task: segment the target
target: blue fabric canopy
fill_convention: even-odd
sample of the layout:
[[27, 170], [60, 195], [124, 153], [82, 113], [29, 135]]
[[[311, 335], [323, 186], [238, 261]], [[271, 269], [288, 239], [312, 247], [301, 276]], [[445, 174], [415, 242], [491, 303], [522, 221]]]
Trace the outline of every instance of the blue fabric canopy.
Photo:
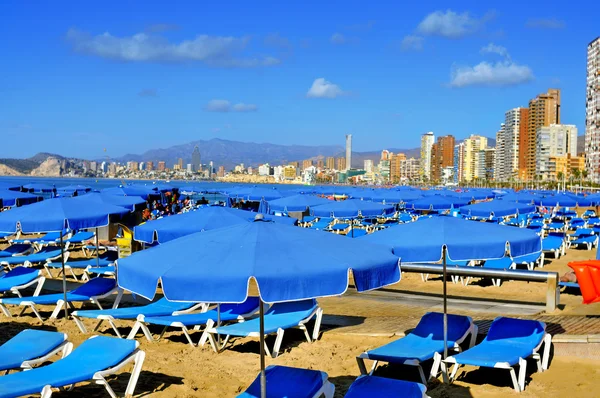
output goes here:
[[423, 196], [419, 191], [403, 190], [394, 190], [380, 189], [376, 190], [372, 196], [372, 200], [375, 202], [384, 202], [387, 204], [391, 204], [406, 203], [422, 198]]
[[5, 208], [6, 207], [20, 206], [29, 204], [37, 202], [44, 199], [38, 196], [27, 193], [10, 190], [0, 190], [0, 200]]
[[0, 190], [10, 190], [17, 191], [21, 190], [21, 185], [15, 184], [17, 183], [4, 182], [0, 182]]
[[459, 207], [468, 204], [468, 200], [459, 199], [459, 198], [437, 196], [436, 194], [431, 196], [427, 196], [413, 201], [406, 207], [416, 210], [448, 210], [454, 207]]
[[40, 183], [32, 183], [24, 185], [23, 184], [23, 189], [24, 189], [30, 192], [53, 192], [55, 188], [54, 186], [46, 184]]
[[138, 196], [121, 196], [113, 195], [102, 193], [91, 193], [81, 197], [85, 200], [86, 199], [91, 201], [95, 201], [99, 200], [104, 203], [125, 208], [130, 211], [134, 211], [137, 205], [141, 205], [147, 203], [144, 199]]
[[546, 207], [553, 207], [557, 206], [562, 207], [574, 207], [578, 206], [585, 207], [592, 205], [592, 201], [584, 197], [566, 194], [560, 194], [552, 196], [548, 196], [535, 202], [540, 205]]
[[[162, 244], [171, 240], [195, 233], [237, 224], [250, 222], [254, 220], [256, 213], [251, 212], [238, 209], [219, 207], [205, 207], [196, 211], [165, 217], [161, 219], [145, 223], [134, 228], [134, 239], [141, 242], [150, 243], [158, 242]], [[265, 219], [272, 220], [277, 223], [292, 225], [298, 221], [294, 218], [271, 216], [264, 216]]]
[[48, 232], [58, 232], [67, 228], [74, 230], [99, 227], [108, 225], [110, 215], [121, 215], [127, 213], [127, 209], [98, 201], [94, 203], [82, 196], [73, 198], [61, 198], [46, 200], [0, 213], [0, 232], [15, 232], [19, 229], [25, 233]]
[[327, 199], [311, 195], [298, 194], [286, 197], [268, 201], [268, 204], [271, 210], [274, 211], [293, 212], [304, 211], [308, 208], [319, 205], [331, 203], [331, 201]]
[[394, 213], [395, 209], [393, 205], [385, 205], [357, 199], [350, 199], [342, 201], [332, 202], [325, 204], [312, 207], [311, 212], [316, 216], [323, 217], [352, 218], [360, 216], [367, 217], [388, 215]]
[[500, 200], [507, 201], [530, 204], [535, 203], [535, 201], [540, 200], [543, 196], [530, 193], [520, 192], [518, 193], [509, 193], [499, 198]]
[[410, 223], [403, 224], [354, 239], [354, 241], [361, 240], [385, 245], [393, 249], [394, 253], [400, 257], [403, 262], [436, 262], [442, 260], [442, 247], [446, 245], [449, 258], [457, 261], [495, 259], [504, 257], [507, 247], [512, 257], [541, 252], [541, 238], [532, 230], [517, 228], [495, 224], [465, 220], [453, 217], [434, 217]]
[[471, 205], [464, 206], [460, 208], [460, 213], [464, 215], [475, 217], [503, 217], [511, 215], [532, 213], [536, 211], [536, 207], [534, 205], [522, 204], [516, 202], [493, 200], [492, 201], [479, 203]]
[[155, 197], [159, 197], [160, 193], [152, 188], [140, 186], [124, 186], [122, 187], [106, 188], [99, 191], [104, 194], [110, 195], [123, 196], [137, 196], [141, 197], [146, 200], [150, 196]]
[[272, 200], [282, 198], [283, 196], [278, 190], [269, 188], [259, 187], [251, 187], [247, 188], [241, 188], [227, 194], [231, 197], [244, 200], [251, 201]]
[[189, 235], [118, 260], [118, 279], [119, 286], [149, 299], [153, 299], [160, 279], [165, 297], [172, 301], [242, 303], [248, 297], [249, 279], [255, 278], [260, 297], [270, 303], [339, 295], [345, 292], [349, 283], [348, 271], [352, 270], [354, 283], [358, 291], [370, 290], [400, 281], [400, 269], [398, 259], [389, 248], [371, 243], [357, 241], [338, 235], [264, 221], [256, 221]]

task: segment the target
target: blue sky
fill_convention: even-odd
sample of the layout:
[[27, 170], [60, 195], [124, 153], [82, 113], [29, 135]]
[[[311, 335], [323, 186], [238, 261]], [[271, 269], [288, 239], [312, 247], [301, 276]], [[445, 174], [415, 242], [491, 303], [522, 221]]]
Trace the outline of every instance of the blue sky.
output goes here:
[[600, 3], [591, 1], [582, 6], [546, 1], [456, 2], [450, 7], [449, 2], [318, 2], [163, 2], [39, 2], [2, 2], [0, 82], [0, 157], [26, 157], [42, 151], [81, 157], [117, 156], [204, 139], [218, 138], [284, 144], [344, 144], [344, 134], [352, 133], [355, 151], [418, 147], [420, 134], [431, 130], [437, 135], [452, 134], [460, 138], [474, 133], [494, 137], [507, 109], [526, 105], [529, 99], [553, 86], [562, 89], [562, 123], [577, 124], [580, 134], [584, 134], [586, 45], [600, 34], [598, 19]]

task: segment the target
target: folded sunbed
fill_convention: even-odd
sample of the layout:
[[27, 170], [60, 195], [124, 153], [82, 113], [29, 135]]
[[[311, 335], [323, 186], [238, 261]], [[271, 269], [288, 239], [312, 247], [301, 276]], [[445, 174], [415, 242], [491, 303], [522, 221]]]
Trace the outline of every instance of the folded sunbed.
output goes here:
[[[322, 310], [314, 299], [273, 304], [264, 315], [264, 335], [276, 333], [277, 336], [274, 345], [272, 353], [265, 344], [265, 351], [274, 358], [278, 356], [285, 329], [297, 327], [304, 331], [305, 336], [308, 342], [318, 339], [322, 315]], [[257, 318], [246, 321], [216, 328], [207, 328], [206, 332], [213, 348], [217, 352], [222, 350], [226, 345], [230, 337], [260, 337], [260, 320]], [[305, 325], [312, 317], [316, 317], [312, 338]], [[220, 348], [215, 339], [216, 334], [222, 335], [226, 336]]]
[[[368, 359], [374, 361], [369, 374], [373, 373], [379, 362], [385, 362], [415, 366], [417, 367], [423, 384], [428, 384], [421, 365], [427, 361], [433, 359], [433, 364], [428, 378], [436, 378], [444, 350], [443, 321], [443, 313], [429, 312], [422, 317], [415, 329], [410, 332], [406, 336], [375, 349], [367, 351], [356, 358], [361, 374], [367, 374], [364, 360]], [[447, 345], [449, 351], [456, 352], [461, 352], [461, 345], [469, 337], [468, 346], [472, 347], [476, 340], [478, 329], [470, 317], [448, 314], [447, 319], [448, 324]]]
[[0, 251], [0, 258], [10, 257], [18, 255], [22, 255], [29, 254], [33, 249], [31, 245], [27, 244], [14, 244]]
[[172, 327], [181, 328], [186, 338], [190, 345], [195, 346], [189, 333], [188, 327], [194, 327], [194, 330], [198, 330], [201, 326], [206, 325], [205, 329], [198, 344], [203, 346], [208, 338], [207, 330], [212, 329], [219, 319], [222, 322], [243, 321], [250, 316], [256, 313], [259, 309], [259, 301], [258, 297], [249, 297], [244, 303], [238, 304], [222, 304], [219, 308], [215, 308], [205, 312], [197, 313], [180, 313], [164, 316], [151, 315], [146, 313], [142, 313], [137, 317], [137, 321], [128, 337], [130, 339], [135, 337], [140, 328], [149, 342], [154, 340], [146, 324], [163, 326], [163, 331], [156, 340], [158, 341], [163, 335], [168, 327]]
[[114, 303], [113, 308], [117, 307], [120, 301], [122, 294], [122, 290], [118, 288], [114, 279], [100, 278], [95, 278], [82, 285], [66, 294], [67, 303], [64, 302], [64, 297], [63, 293], [50, 294], [33, 297], [5, 298], [0, 298], [0, 309], [7, 317], [12, 316], [8, 309], [7, 305], [14, 305], [26, 307], [21, 311], [21, 315], [26, 308], [30, 308], [41, 322], [44, 322], [36, 307], [38, 305], [56, 305], [50, 318], [56, 318], [61, 310], [67, 304], [71, 306], [73, 302], [85, 302], [89, 301], [95, 304], [102, 310], [102, 307], [98, 300], [109, 296], [118, 290], [118, 294]]
[[0, 293], [10, 292], [17, 295], [18, 297], [22, 297], [20, 291], [37, 284], [37, 286], [33, 295], [38, 296], [44, 283], [45, 279], [41, 274], [41, 271], [33, 268], [21, 267], [17, 267], [0, 276]]
[[414, 382], [373, 376], [359, 376], [352, 384], [344, 398], [362, 398], [366, 397], [373, 398], [426, 398], [426, 386], [422, 384]]
[[25, 372], [16, 373], [0, 377], [0, 398], [39, 394], [45, 398], [50, 397], [53, 389], [70, 386], [81, 382], [92, 381], [105, 387], [112, 398], [117, 396], [104, 377], [114, 374], [133, 361], [134, 365], [125, 393], [125, 397], [132, 396], [140, 374], [145, 356], [144, 352], [139, 349], [139, 342], [132, 340], [127, 340], [103, 336], [94, 336], [84, 342], [69, 355], [64, 358], [46, 366], [39, 367]]
[[[551, 336], [545, 332], [545, 326], [543, 322], [502, 317], [498, 317], [493, 321], [485, 338], [481, 343], [461, 353], [446, 358], [442, 363], [442, 368], [455, 364], [450, 377], [451, 382], [454, 378], [459, 367], [463, 365], [509, 369], [514, 388], [518, 392], [523, 391], [525, 384], [527, 358], [532, 357], [536, 360], [538, 371], [547, 370], [551, 343]], [[518, 380], [515, 373], [515, 366], [519, 364], [519, 371]], [[543, 356], [538, 353], [543, 343], [544, 351]]]
[[[63, 333], [29, 329], [22, 331], [2, 345], [0, 348], [0, 371], [7, 371], [13, 369], [31, 369], [35, 366], [43, 363], [53, 356], [61, 352], [63, 358], [71, 352], [72, 347], [72, 343], [67, 341], [67, 335]], [[3, 383], [4, 378], [0, 377], [0, 387]]]
[[196, 303], [176, 302], [168, 301], [165, 297], [154, 302], [141, 306], [118, 308], [98, 310], [79, 310], [72, 313], [73, 318], [82, 333], [87, 333], [85, 326], [80, 318], [95, 319], [99, 321], [93, 330], [97, 330], [104, 320], [108, 321], [118, 337], [122, 337], [114, 321], [118, 319], [121, 320], [136, 320], [140, 314], [144, 314], [157, 316], [166, 315], [170, 315], [181, 311], [192, 310], [199, 307]]
[[[267, 388], [267, 397], [274, 397], [305, 398], [317, 398], [323, 396], [326, 398], [333, 398], [335, 390], [335, 386], [329, 381], [327, 373], [315, 370], [304, 369], [284, 366], [278, 366], [272, 365], [265, 369]], [[257, 398], [261, 397], [260, 373], [253, 382], [238, 398]]]
[[[20, 256], [16, 256], [0, 258], [0, 265], [8, 266], [9, 270], [12, 266], [17, 265], [31, 266], [39, 263], [43, 263], [49, 260], [60, 258], [61, 254], [61, 250], [59, 249], [46, 247], [37, 252], [32, 254]], [[65, 261], [68, 257], [68, 252], [64, 251]]]

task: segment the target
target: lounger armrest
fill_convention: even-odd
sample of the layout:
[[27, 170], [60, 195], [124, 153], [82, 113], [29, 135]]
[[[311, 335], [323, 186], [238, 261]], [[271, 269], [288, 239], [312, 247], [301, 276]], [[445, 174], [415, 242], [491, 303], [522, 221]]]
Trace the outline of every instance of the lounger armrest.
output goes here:
[[209, 303], [198, 303], [187, 309], [178, 311], [174, 311], [171, 315], [175, 316], [176, 315], [180, 315], [196, 311], [196, 310], [200, 309], [200, 312], [203, 313], [207, 311], [210, 305]]

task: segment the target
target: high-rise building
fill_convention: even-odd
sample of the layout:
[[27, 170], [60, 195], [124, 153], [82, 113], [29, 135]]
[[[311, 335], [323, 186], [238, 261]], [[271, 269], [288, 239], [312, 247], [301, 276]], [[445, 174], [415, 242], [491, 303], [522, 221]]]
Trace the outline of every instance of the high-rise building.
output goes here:
[[151, 161], [147, 161], [146, 164], [146, 171], [153, 171], [154, 169], [154, 163]]
[[306, 159], [308, 160], [304, 160], [302, 164], [302, 170], [308, 169], [309, 167], [313, 166], [313, 161], [310, 159]]
[[334, 170], [335, 168], [335, 158], [333, 157], [327, 157], [326, 162], [326, 168], [330, 170]]
[[380, 161], [381, 160], [389, 160], [390, 158], [390, 152], [387, 150], [382, 150], [381, 155]]
[[342, 157], [338, 157], [336, 161], [337, 165], [336, 170], [341, 171], [345, 171], [346, 169], [347, 164], [346, 163], [346, 158]]
[[565, 125], [553, 124], [549, 126], [543, 126], [538, 129], [536, 147], [536, 168], [535, 175], [539, 176], [543, 180], [556, 180], [556, 165], [551, 163], [551, 157], [557, 157], [569, 155], [572, 157], [577, 157], [577, 127], [573, 125]]
[[431, 155], [431, 172], [430, 177], [432, 181], [442, 181], [442, 169], [449, 167], [453, 167], [454, 163], [454, 155], [455, 137], [451, 135], [438, 137], [437, 142], [432, 146]]
[[221, 178], [223, 178], [225, 175], [225, 170], [224, 166], [219, 166], [217, 176]]
[[183, 158], [179, 158], [178, 161], [178, 163], [177, 164], [179, 169], [182, 170], [183, 168], [184, 163], [183, 162]]
[[373, 160], [369, 159], [365, 159], [364, 162], [364, 169], [366, 173], [373, 173], [374, 169], [373, 164]]
[[317, 168], [321, 170], [324, 169], [324, 163], [323, 159], [318, 159], [317, 164]]
[[419, 179], [420, 164], [420, 160], [413, 157], [401, 161], [401, 165], [400, 182], [411, 181], [415, 181]]
[[396, 154], [390, 153], [390, 182], [395, 183], [399, 183], [401, 179], [402, 169], [402, 162], [406, 160], [406, 157], [404, 153], [398, 153]]
[[200, 171], [201, 167], [201, 155], [199, 149], [200, 148], [196, 145], [193, 150], [191, 158], [192, 160], [192, 166], [195, 172], [196, 171]]
[[522, 149], [527, 144], [528, 108], [519, 107], [508, 110], [505, 115], [504, 123], [499, 133], [501, 136], [502, 147], [500, 151], [496, 151], [496, 155], [498, 159], [498, 163], [503, 165], [499, 171], [498, 176], [500, 180], [505, 181], [518, 177], [521, 170], [523, 175], [525, 174], [526, 164]]
[[388, 151], [388, 155], [386, 159], [381, 159], [378, 165], [378, 167], [379, 173], [382, 179], [383, 180], [387, 182], [390, 178], [390, 161], [389, 159], [390, 155]]
[[95, 161], [91, 161], [90, 164], [90, 170], [94, 172], [98, 171], [97, 170], [97, 162]]
[[214, 163], [215, 162], [211, 161], [209, 163], [208, 177], [211, 178], [213, 177], [214, 171]]
[[479, 175], [478, 161], [480, 160], [478, 153], [487, 148], [487, 138], [479, 135], [471, 135], [470, 137], [464, 140], [463, 161], [462, 180], [468, 182], [472, 181], [476, 178], [485, 178]]
[[549, 89], [547, 93], [540, 94], [529, 102], [529, 107], [526, 139], [520, 140], [520, 152], [519, 156], [524, 157], [523, 164], [525, 166], [520, 176], [524, 180], [533, 180], [536, 170], [536, 156], [537, 132], [540, 127], [548, 126], [552, 124], [560, 124], [560, 110], [561, 106], [560, 93], [560, 89]]
[[352, 135], [350, 134], [345, 135], [346, 141], [345, 166], [346, 166], [344, 170], [346, 170], [351, 169], [351, 165], [352, 147]]
[[453, 177], [455, 183], [459, 183], [463, 181], [464, 151], [464, 146], [465, 148], [464, 142], [459, 144], [455, 145], [454, 150], [454, 170]]
[[157, 171], [162, 172], [166, 170], [166, 165], [165, 161], [159, 161], [157, 167]]
[[474, 178], [482, 179], [487, 180], [492, 180], [494, 177], [494, 170], [495, 156], [496, 148], [486, 148], [479, 151], [475, 154]]
[[292, 180], [296, 178], [296, 168], [295, 166], [290, 164], [291, 165], [284, 166], [283, 173], [283, 175], [284, 179], [288, 180]]
[[435, 137], [433, 132], [429, 132], [422, 135], [421, 140], [420, 158], [421, 162], [421, 166], [420, 175], [423, 180], [430, 178], [431, 172], [431, 150], [434, 143]]
[[588, 44], [587, 51], [587, 71], [586, 94], [586, 111], [585, 140], [586, 168], [589, 178], [596, 183], [600, 182], [600, 36]]
[[496, 145], [494, 169], [494, 180], [499, 181], [506, 181], [510, 179], [507, 165], [508, 161], [507, 162], [508, 156], [506, 152], [505, 138], [504, 123], [502, 123], [500, 128], [496, 135]]

